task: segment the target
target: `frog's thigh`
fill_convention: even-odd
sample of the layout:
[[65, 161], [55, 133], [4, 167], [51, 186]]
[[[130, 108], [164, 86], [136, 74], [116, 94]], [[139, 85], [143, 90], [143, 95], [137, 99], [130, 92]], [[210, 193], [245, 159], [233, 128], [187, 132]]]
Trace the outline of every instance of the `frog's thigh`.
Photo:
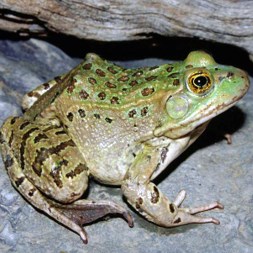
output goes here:
[[[29, 180], [45, 194], [58, 201], [64, 203], [72, 202], [80, 197], [86, 189], [88, 184], [88, 177], [87, 168], [83, 157], [75, 144], [61, 127], [48, 128], [48, 126], [40, 126], [40, 129], [35, 130], [26, 140], [23, 144], [25, 146], [23, 155], [25, 159], [23, 172]], [[36, 125], [28, 127], [32, 129], [36, 128]]]

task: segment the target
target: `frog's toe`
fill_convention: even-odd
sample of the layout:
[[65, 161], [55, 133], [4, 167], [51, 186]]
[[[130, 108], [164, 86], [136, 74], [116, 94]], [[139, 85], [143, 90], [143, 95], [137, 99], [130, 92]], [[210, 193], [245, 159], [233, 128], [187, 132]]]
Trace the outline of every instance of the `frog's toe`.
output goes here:
[[198, 207], [192, 208], [184, 208], [185, 211], [191, 214], [194, 214], [207, 211], [217, 208], [220, 209], [224, 209], [224, 206], [220, 203], [216, 201], [217, 202], [214, 202], [210, 204]]

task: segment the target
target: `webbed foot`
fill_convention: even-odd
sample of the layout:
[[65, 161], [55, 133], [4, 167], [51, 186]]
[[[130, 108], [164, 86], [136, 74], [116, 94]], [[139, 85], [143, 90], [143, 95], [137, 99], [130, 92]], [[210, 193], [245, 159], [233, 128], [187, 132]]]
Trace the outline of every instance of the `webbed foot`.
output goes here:
[[[71, 204], [65, 204], [67, 205], [62, 204], [54, 203], [56, 202], [51, 203], [52, 207], [64, 215], [70, 222], [69, 224], [64, 223], [70, 228], [74, 230], [79, 233], [80, 237], [86, 245], [88, 242], [87, 234], [82, 226], [86, 224], [90, 223], [98, 219], [107, 215], [113, 214], [117, 214], [122, 216], [128, 223], [129, 227], [133, 227], [133, 220], [129, 212], [119, 205], [113, 202], [109, 201], [97, 201], [99, 202], [88, 200], [78, 200]], [[79, 229], [73, 229], [72, 226], [73, 223], [79, 227]]]

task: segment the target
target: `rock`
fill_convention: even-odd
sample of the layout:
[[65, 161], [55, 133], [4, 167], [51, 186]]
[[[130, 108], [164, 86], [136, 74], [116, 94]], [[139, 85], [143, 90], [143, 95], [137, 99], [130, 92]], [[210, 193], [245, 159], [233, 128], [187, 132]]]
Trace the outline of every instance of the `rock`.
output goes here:
[[[216, 252], [222, 253], [231, 252], [253, 252], [253, 213], [252, 190], [253, 172], [252, 168], [253, 160], [253, 113], [252, 109], [253, 93], [252, 87], [247, 95], [234, 107], [213, 120], [205, 133], [156, 180], [160, 189], [172, 200], [181, 189], [185, 189], [188, 194], [183, 206], [196, 206], [218, 200], [225, 205], [225, 209], [213, 211], [202, 215], [210, 215], [220, 220], [221, 224], [217, 226], [212, 224], [200, 225], [191, 225], [168, 229], [159, 227], [147, 221], [132, 210], [129, 211], [134, 215], [135, 227], [130, 229], [121, 218], [105, 220], [85, 227], [89, 236], [89, 245], [84, 245], [76, 234], [60, 225], [32, 207], [29, 203], [25, 201], [11, 185], [0, 158], [0, 216], [1, 220], [0, 231], [0, 249], [2, 253], [13, 252], [36, 252], [40, 253], [49, 252], [102, 252], [106, 253], [127, 252], [168, 252], [172, 253], [181, 252], [211, 253]], [[54, 46], [42, 41], [33, 39], [26, 41], [20, 41], [0, 40], [0, 123], [8, 116], [21, 113], [20, 106], [20, 99], [23, 94], [41, 83], [70, 69], [80, 61], [80, 59], [73, 59]], [[91, 181], [88, 198], [93, 199], [109, 199], [117, 202], [127, 207], [126, 203], [122, 200], [120, 188], [103, 186]], [[161, 59], [146, 59], [137, 61], [120, 62], [126, 66], [154, 65], [162, 63]], [[232, 133], [232, 144], [228, 145], [222, 133]], [[124, 50], [112, 52], [117, 56]]]

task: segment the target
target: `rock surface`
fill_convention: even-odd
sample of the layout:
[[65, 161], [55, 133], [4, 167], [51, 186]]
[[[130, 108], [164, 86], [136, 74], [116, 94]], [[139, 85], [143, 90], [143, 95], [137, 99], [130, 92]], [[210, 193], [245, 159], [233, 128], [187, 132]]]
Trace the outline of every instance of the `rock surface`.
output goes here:
[[207, 40], [236, 45], [243, 48], [253, 55], [253, 36], [252, 32], [253, 28], [252, 16], [253, 6], [253, 2], [241, 0], [234, 1], [228, 0], [221, 1], [181, 0], [163, 0], [155, 1], [137, 0], [133, 1], [129, 0], [120, 1], [108, 0], [110, 1], [97, 0], [79, 1], [73, 0], [65, 1], [47, 0], [43, 1], [39, 0], [1, 0], [0, 5], [0, 29], [15, 32], [23, 36], [46, 36], [53, 32], [69, 35], [80, 38], [101, 41], [121, 41], [143, 39], [151, 38], [155, 35], [184, 37], [205, 39]]
[[[174, 253], [183, 252], [208, 253], [217, 252], [221, 253], [234, 252], [246, 253], [253, 252], [253, 134], [253, 112], [252, 108], [253, 92], [252, 86], [247, 95], [233, 108], [213, 120], [206, 131], [195, 144], [191, 147], [169, 167], [167, 171], [156, 180], [161, 190], [173, 199], [179, 190], [185, 189], [188, 194], [183, 206], [196, 206], [218, 200], [226, 206], [224, 210], [214, 211], [202, 215], [210, 215], [220, 220], [221, 224], [217, 226], [212, 224], [202, 225], [191, 225], [170, 229], [162, 228], [150, 223], [131, 210], [135, 221], [135, 227], [130, 229], [122, 219], [118, 218], [99, 222], [86, 227], [89, 237], [89, 245], [84, 245], [76, 234], [55, 222], [36, 210], [21, 197], [11, 185], [1, 160], [0, 161], [0, 252], [4, 253], [9, 252], [34, 252], [38, 253], [53, 252], [102, 252], [106, 253], [127, 252], [140, 253], [167, 252]], [[20, 99], [23, 94], [39, 84], [70, 69], [78, 63], [81, 59], [74, 59], [68, 56], [61, 50], [43, 41], [33, 39], [28, 41], [0, 40], [0, 125], [8, 115], [20, 114]], [[112, 187], [107, 187], [91, 182], [89, 193], [89, 198], [98, 199], [110, 199], [128, 207], [122, 199], [120, 189]], [[121, 62], [124, 66], [153, 65], [161, 63], [163, 59], [150, 59], [141, 61]], [[233, 143], [229, 146], [223, 137], [224, 133], [232, 134]], [[119, 60], [120, 53], [124, 51], [124, 47], [119, 50], [115, 48], [114, 52]], [[211, 53], [221, 56], [222, 52], [215, 51]], [[233, 51], [233, 58], [237, 59], [238, 55]], [[253, 66], [247, 66], [248, 70]]]

